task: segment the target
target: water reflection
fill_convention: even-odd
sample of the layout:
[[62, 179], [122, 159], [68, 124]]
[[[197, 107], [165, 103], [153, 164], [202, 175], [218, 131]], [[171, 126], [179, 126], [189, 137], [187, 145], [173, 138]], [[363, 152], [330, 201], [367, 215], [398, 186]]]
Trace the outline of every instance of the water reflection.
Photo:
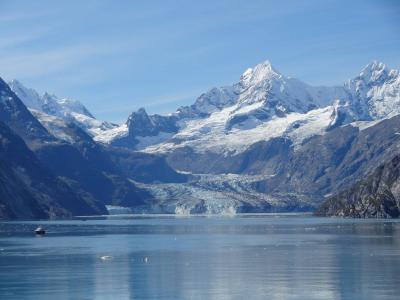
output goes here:
[[288, 216], [284, 217], [258, 216], [242, 218], [148, 218], [133, 219], [49, 222], [45, 224], [49, 234], [42, 239], [32, 236], [30, 228], [37, 225], [33, 222], [0, 223], [0, 299], [219, 299], [397, 299], [400, 292], [400, 266], [399, 223], [395, 221], [322, 219], [308, 217]]

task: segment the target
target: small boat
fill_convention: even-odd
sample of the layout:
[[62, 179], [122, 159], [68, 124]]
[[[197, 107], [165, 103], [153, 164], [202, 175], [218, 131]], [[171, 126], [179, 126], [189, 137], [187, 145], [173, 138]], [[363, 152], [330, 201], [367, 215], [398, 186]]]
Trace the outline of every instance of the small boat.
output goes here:
[[35, 229], [35, 233], [38, 235], [44, 235], [45, 233], [45, 229], [41, 226], [40, 226]]

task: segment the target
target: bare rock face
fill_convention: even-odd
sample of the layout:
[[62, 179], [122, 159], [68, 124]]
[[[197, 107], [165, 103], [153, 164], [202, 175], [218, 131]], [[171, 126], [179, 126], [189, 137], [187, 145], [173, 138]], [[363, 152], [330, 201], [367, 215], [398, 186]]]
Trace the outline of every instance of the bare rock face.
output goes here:
[[135, 149], [135, 146], [139, 143], [138, 138], [143, 137], [151, 137], [159, 135], [161, 133], [169, 133], [173, 134], [178, 131], [177, 120], [178, 120], [176, 116], [163, 116], [155, 114], [156, 115], [148, 115], [144, 108], [140, 108], [137, 112], [133, 112], [129, 117], [126, 123], [127, 133], [114, 139], [111, 144], [116, 146]]
[[338, 216], [364, 218], [398, 218], [400, 215], [400, 155], [397, 155], [387, 163], [380, 166], [366, 179], [359, 182], [352, 187], [326, 200], [316, 212], [317, 215], [326, 216]]

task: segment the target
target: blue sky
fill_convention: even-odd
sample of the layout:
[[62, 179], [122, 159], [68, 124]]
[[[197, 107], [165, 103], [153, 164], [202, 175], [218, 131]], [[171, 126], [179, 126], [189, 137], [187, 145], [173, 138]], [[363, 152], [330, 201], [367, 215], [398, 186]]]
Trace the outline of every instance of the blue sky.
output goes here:
[[326, 85], [341, 84], [347, 79], [359, 73], [362, 67], [374, 59], [380, 60], [393, 68], [400, 68], [400, 0], [365, 0], [251, 1], [219, 0], [187, 1], [36, 1], [0, 0], [0, 76], [7, 80], [16, 78], [41, 92], [48, 91], [64, 97], [74, 98], [85, 104], [97, 118], [120, 122], [124, 121], [131, 111], [144, 107], [150, 112], [163, 113], [173, 112], [179, 106], [193, 103], [197, 96], [211, 87], [235, 83], [245, 69], [265, 60], [270, 60], [276, 69], [286, 75], [298, 78], [311, 84]]

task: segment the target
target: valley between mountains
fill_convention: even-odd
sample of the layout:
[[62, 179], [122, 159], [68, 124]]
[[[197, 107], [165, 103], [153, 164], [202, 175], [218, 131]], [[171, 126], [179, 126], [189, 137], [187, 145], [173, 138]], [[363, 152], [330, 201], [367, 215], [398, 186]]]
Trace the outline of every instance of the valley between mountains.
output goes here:
[[246, 70], [234, 84], [211, 89], [198, 97], [192, 105], [178, 108], [174, 113], [167, 115], [150, 115], [142, 108], [128, 116], [124, 125], [96, 119], [82, 103], [46, 93], [40, 94], [16, 80], [7, 83], [0, 78], [0, 218], [17, 219], [57, 218], [78, 215], [108, 214], [110, 208], [118, 207], [134, 213], [219, 214], [316, 211], [318, 215], [364, 217], [398, 217], [400, 213], [400, 181], [399, 177], [400, 133], [400, 76], [398, 70], [392, 70], [376, 60], [364, 67], [360, 73], [336, 87], [313, 86], [282, 74], [267, 61]]

